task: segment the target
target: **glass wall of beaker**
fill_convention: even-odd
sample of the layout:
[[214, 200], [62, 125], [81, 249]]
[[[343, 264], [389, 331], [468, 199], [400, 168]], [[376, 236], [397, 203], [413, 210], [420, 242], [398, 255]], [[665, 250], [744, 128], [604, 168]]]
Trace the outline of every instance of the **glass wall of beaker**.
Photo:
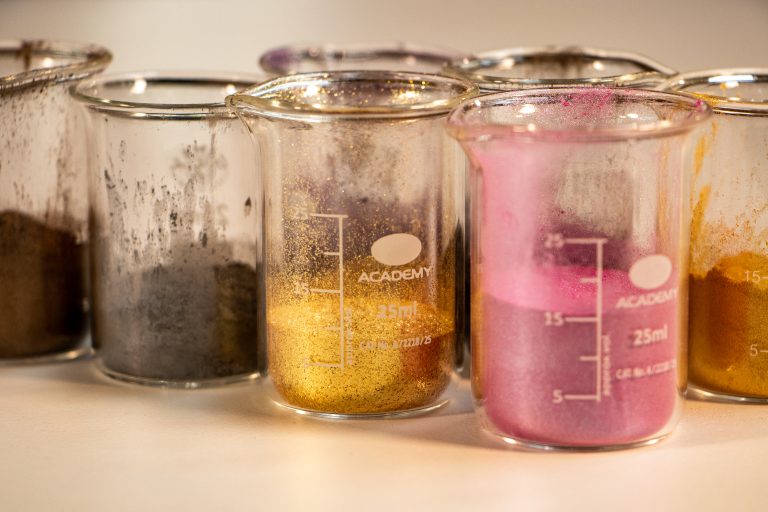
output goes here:
[[277, 76], [299, 73], [323, 71], [360, 70], [376, 70], [403, 71], [427, 73], [437, 73], [447, 64], [462, 57], [461, 53], [450, 49], [421, 46], [402, 42], [401, 43], [341, 45], [327, 44], [303, 44], [277, 47], [269, 50], [262, 55], [259, 60], [261, 68], [267, 73]]
[[676, 73], [672, 69], [639, 54], [627, 52], [574, 46], [548, 46], [504, 49], [478, 53], [452, 62], [446, 69], [449, 73], [475, 82], [485, 93], [531, 88], [550, 87], [621, 86], [640, 88], [651, 88], [659, 85]]
[[691, 242], [689, 376], [690, 392], [698, 397], [744, 401], [768, 401], [768, 246], [766, 242], [768, 229], [768, 69], [731, 69], [699, 72], [682, 75], [669, 84], [670, 89], [693, 94], [711, 104], [715, 114], [697, 144], [691, 201], [692, 215]]
[[471, 190], [472, 230], [472, 385], [485, 427], [510, 442], [540, 448], [596, 449], [654, 442], [671, 430], [677, 418], [685, 382], [683, 356], [686, 341], [688, 221], [680, 200], [687, 191], [687, 143], [691, 130], [710, 114], [705, 103], [686, 96], [621, 88], [552, 88], [488, 95], [462, 105], [449, 119], [449, 130], [460, 141], [473, 162]]
[[292, 408], [334, 417], [405, 414], [429, 410], [444, 403], [444, 393], [451, 380], [461, 319], [459, 313], [463, 235], [462, 179], [465, 158], [457, 144], [444, 134], [445, 118], [452, 107], [477, 92], [472, 83], [440, 76], [378, 71], [299, 74], [277, 79], [228, 98], [258, 141], [265, 186], [265, 249], [269, 372], [282, 404]]
[[91, 45], [46, 41], [0, 40], [0, 363], [27, 360], [68, 359], [87, 352], [87, 206], [84, 126], [68, 95], [68, 86], [103, 70], [112, 59], [107, 49]]
[[124, 74], [85, 81], [72, 90], [87, 112], [90, 125], [90, 176], [94, 342], [100, 368], [111, 377], [137, 383], [191, 388], [252, 378], [258, 373], [260, 362], [259, 330], [263, 328], [260, 291], [261, 189], [251, 138], [237, 118], [224, 107], [225, 96], [258, 81], [258, 77], [234, 75], [165, 72]]

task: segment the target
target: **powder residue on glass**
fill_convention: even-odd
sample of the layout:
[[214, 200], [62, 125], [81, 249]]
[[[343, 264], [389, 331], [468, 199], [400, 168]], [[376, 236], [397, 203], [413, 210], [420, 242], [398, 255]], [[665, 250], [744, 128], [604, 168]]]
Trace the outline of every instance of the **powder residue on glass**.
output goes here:
[[[159, 167], [157, 173], [133, 167], [131, 161], [137, 141], [114, 141], [114, 166], [100, 171], [97, 179], [105, 194], [93, 215], [94, 243], [94, 338], [102, 366], [113, 376], [147, 381], [193, 383], [254, 374], [258, 370], [259, 348], [257, 341], [260, 299], [256, 248], [248, 244], [233, 242], [227, 231], [227, 220], [245, 223], [252, 217], [253, 201], [247, 189], [238, 191], [237, 202], [222, 203], [217, 190], [237, 169], [227, 167], [227, 155], [219, 154], [214, 130], [210, 143], [194, 142], [182, 145], [167, 163], [169, 170]], [[168, 147], [178, 148], [179, 142], [171, 140]]]

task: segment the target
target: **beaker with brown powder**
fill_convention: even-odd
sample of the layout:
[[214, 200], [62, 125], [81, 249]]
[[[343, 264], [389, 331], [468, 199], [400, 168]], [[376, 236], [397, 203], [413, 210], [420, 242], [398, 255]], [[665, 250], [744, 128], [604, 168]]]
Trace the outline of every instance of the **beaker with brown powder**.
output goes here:
[[93, 45], [47, 41], [1, 40], [0, 45], [0, 363], [71, 359], [87, 352], [87, 204], [84, 126], [68, 94], [69, 86], [104, 69], [112, 59], [107, 49]]

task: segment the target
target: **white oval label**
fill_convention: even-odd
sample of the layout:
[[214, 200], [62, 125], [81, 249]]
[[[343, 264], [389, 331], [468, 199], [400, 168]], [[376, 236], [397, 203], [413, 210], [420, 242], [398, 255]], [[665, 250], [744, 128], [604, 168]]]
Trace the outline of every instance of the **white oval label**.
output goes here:
[[651, 255], [640, 259], [633, 264], [629, 271], [629, 278], [633, 285], [639, 288], [648, 290], [657, 288], [666, 283], [670, 276], [672, 271], [672, 264], [669, 258], [664, 255]]
[[421, 241], [416, 237], [410, 234], [404, 233], [397, 233], [385, 236], [375, 241], [371, 247], [371, 255], [380, 263], [391, 266], [403, 265], [412, 261], [418, 257], [421, 252], [422, 246]]

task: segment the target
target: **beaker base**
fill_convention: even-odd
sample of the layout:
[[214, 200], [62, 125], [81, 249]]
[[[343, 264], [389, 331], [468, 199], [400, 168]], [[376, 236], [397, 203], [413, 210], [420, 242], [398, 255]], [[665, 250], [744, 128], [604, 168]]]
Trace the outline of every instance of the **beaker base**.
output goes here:
[[622, 450], [644, 447], [656, 444], [667, 437], [670, 433], [664, 433], [654, 437], [625, 443], [594, 445], [572, 445], [526, 440], [511, 437], [492, 431], [485, 429], [488, 434], [502, 441], [507, 444], [519, 449], [533, 451], [564, 452], [604, 452]]
[[260, 374], [256, 372], [216, 378], [197, 380], [183, 380], [163, 379], [135, 376], [116, 371], [106, 366], [100, 358], [96, 358], [95, 364], [101, 373], [114, 380], [127, 383], [151, 387], [181, 389], [186, 389], [190, 390], [195, 389], [218, 387], [233, 384], [252, 382], [260, 379]]
[[403, 410], [365, 413], [338, 413], [321, 411], [303, 408], [288, 404], [277, 399], [273, 398], [273, 403], [280, 407], [300, 415], [332, 420], [356, 420], [379, 419], [392, 419], [412, 417], [428, 414], [444, 406], [449, 402], [448, 398], [442, 399], [425, 406]]
[[692, 399], [703, 401], [717, 402], [722, 403], [735, 403], [758, 404], [764, 404], [768, 403], [768, 397], [750, 396], [731, 394], [724, 392], [720, 392], [714, 391], [691, 384], [687, 384], [686, 397]]
[[93, 352], [91, 346], [83, 346], [62, 352], [58, 352], [39, 355], [16, 358], [8, 358], [6, 359], [0, 358], [0, 366], [16, 366], [49, 364], [65, 362], [89, 357]]

